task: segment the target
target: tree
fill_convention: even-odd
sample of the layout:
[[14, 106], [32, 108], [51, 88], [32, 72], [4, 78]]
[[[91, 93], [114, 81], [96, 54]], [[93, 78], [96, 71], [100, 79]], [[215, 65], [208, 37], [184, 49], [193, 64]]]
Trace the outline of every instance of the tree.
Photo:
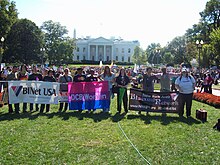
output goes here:
[[173, 61], [173, 57], [171, 53], [169, 52], [165, 52], [165, 53], [163, 57], [163, 62], [166, 64], [174, 62]]
[[184, 36], [179, 36], [181, 37], [175, 37], [169, 44], [167, 49], [170, 51], [174, 58], [174, 59], [173, 63], [175, 64], [179, 64], [183, 62], [188, 62], [188, 60], [186, 54], [186, 41]]
[[147, 57], [147, 61], [152, 64], [153, 64], [157, 63], [157, 59], [156, 55], [158, 55], [156, 51], [161, 49], [161, 45], [159, 43], [155, 44], [157, 43], [152, 43], [147, 47], [146, 51]]
[[12, 26], [7, 38], [6, 43], [7, 49], [3, 57], [4, 62], [12, 63], [16, 62], [23, 63], [29, 63], [40, 62], [41, 60], [40, 48], [41, 48], [43, 43], [43, 39], [41, 30], [37, 27], [35, 23], [27, 19], [20, 19]]
[[202, 19], [203, 22], [207, 22], [208, 24], [211, 28], [212, 29], [218, 29], [216, 28], [220, 27], [220, 1], [218, 0], [210, 0], [210, 1], [206, 3], [206, 7], [204, 11], [200, 13], [200, 15]]
[[2, 37], [6, 38], [8, 33], [9, 33], [11, 27], [16, 21], [18, 17], [17, 17], [18, 15], [16, 7], [15, 2], [8, 0], [0, 0], [0, 38]]
[[[0, 40], [3, 36], [6, 41], [7, 35], [9, 33], [10, 29], [13, 24], [17, 19], [17, 15], [18, 15], [15, 4], [13, 1], [11, 2], [8, 0], [0, 0]], [[0, 46], [0, 64], [2, 60], [2, 56], [3, 54], [5, 49], [5, 45], [4, 44]]]
[[216, 65], [219, 65], [220, 63], [220, 59], [219, 61], [220, 57], [220, 28], [219, 28], [215, 30], [213, 30], [213, 31], [210, 35], [211, 42], [210, 44], [212, 49], [214, 53], [214, 60], [216, 61]]
[[71, 62], [72, 60], [74, 44], [74, 40], [73, 40], [66, 36], [68, 32], [68, 31], [65, 26], [60, 26], [62, 25], [58, 22], [54, 22], [51, 20], [47, 21], [46, 21], [42, 24], [41, 28], [44, 33], [44, 38], [46, 51], [48, 55], [48, 59], [50, 63], [57, 64], [67, 61]]
[[144, 61], [141, 60], [144, 59], [145, 54], [144, 53], [142, 49], [138, 46], [136, 46], [134, 50], [134, 54], [132, 55], [132, 59], [133, 63], [138, 64], [136, 65], [144, 64]]

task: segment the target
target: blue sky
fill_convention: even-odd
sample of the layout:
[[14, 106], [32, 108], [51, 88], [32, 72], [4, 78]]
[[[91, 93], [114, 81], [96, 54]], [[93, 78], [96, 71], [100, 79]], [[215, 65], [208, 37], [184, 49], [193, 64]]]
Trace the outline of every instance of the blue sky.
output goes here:
[[159, 43], [164, 46], [175, 37], [184, 35], [187, 29], [192, 27], [193, 24], [198, 24], [200, 17], [199, 12], [204, 11], [207, 0], [14, 0], [19, 13], [19, 18], [27, 18], [34, 22], [40, 27], [44, 21], [51, 20], [55, 22], [60, 22], [62, 26], [66, 26], [69, 32], [69, 36], [72, 37], [75, 28], [77, 37], [83, 37], [90, 36], [94, 38], [102, 36], [108, 38], [113, 36], [117, 38], [119, 37], [125, 40], [139, 40], [141, 47], [145, 49], [151, 43]]

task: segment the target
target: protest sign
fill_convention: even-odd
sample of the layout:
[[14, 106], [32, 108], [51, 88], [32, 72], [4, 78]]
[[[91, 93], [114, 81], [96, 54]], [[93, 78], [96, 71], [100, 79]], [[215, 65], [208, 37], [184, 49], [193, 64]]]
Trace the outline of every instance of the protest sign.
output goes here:
[[108, 89], [108, 83], [107, 81], [104, 81], [100, 82], [73, 82], [68, 83], [68, 87], [69, 103], [69, 109], [71, 110], [75, 110], [94, 109], [98, 109], [109, 108], [110, 102], [110, 93]]
[[174, 92], [145, 92], [139, 89], [130, 88], [129, 105], [129, 109], [132, 110], [140, 111], [153, 112], [173, 113], [178, 113], [178, 104], [177, 100], [178, 94]]
[[59, 83], [53, 82], [32, 81], [9, 81], [8, 84], [9, 98], [9, 102], [10, 104], [17, 103], [24, 103], [22, 102], [29, 103], [50, 104], [58, 104], [59, 89], [60, 85]]

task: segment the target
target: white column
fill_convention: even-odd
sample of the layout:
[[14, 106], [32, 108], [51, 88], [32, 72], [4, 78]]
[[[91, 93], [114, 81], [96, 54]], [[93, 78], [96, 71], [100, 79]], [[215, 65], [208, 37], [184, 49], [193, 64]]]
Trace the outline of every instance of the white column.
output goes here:
[[113, 62], [113, 45], [111, 45], [111, 54], [110, 58]]
[[98, 56], [98, 45], [96, 45], [96, 50], [95, 48], [96, 53], [95, 57], [95, 61], [99, 61]]
[[106, 61], [106, 45], [104, 45], [104, 61]]
[[88, 43], [88, 52], [87, 50], [88, 54], [87, 59], [90, 60], [91, 60], [90, 55], [90, 45]]

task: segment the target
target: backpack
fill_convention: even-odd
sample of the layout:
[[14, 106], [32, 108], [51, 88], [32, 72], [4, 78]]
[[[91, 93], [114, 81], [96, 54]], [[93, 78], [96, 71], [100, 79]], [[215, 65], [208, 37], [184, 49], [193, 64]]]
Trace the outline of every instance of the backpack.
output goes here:
[[[191, 79], [190, 80], [192, 79], [191, 75], [187, 76]], [[180, 79], [180, 82], [182, 78], [182, 74], [179, 79]]]

